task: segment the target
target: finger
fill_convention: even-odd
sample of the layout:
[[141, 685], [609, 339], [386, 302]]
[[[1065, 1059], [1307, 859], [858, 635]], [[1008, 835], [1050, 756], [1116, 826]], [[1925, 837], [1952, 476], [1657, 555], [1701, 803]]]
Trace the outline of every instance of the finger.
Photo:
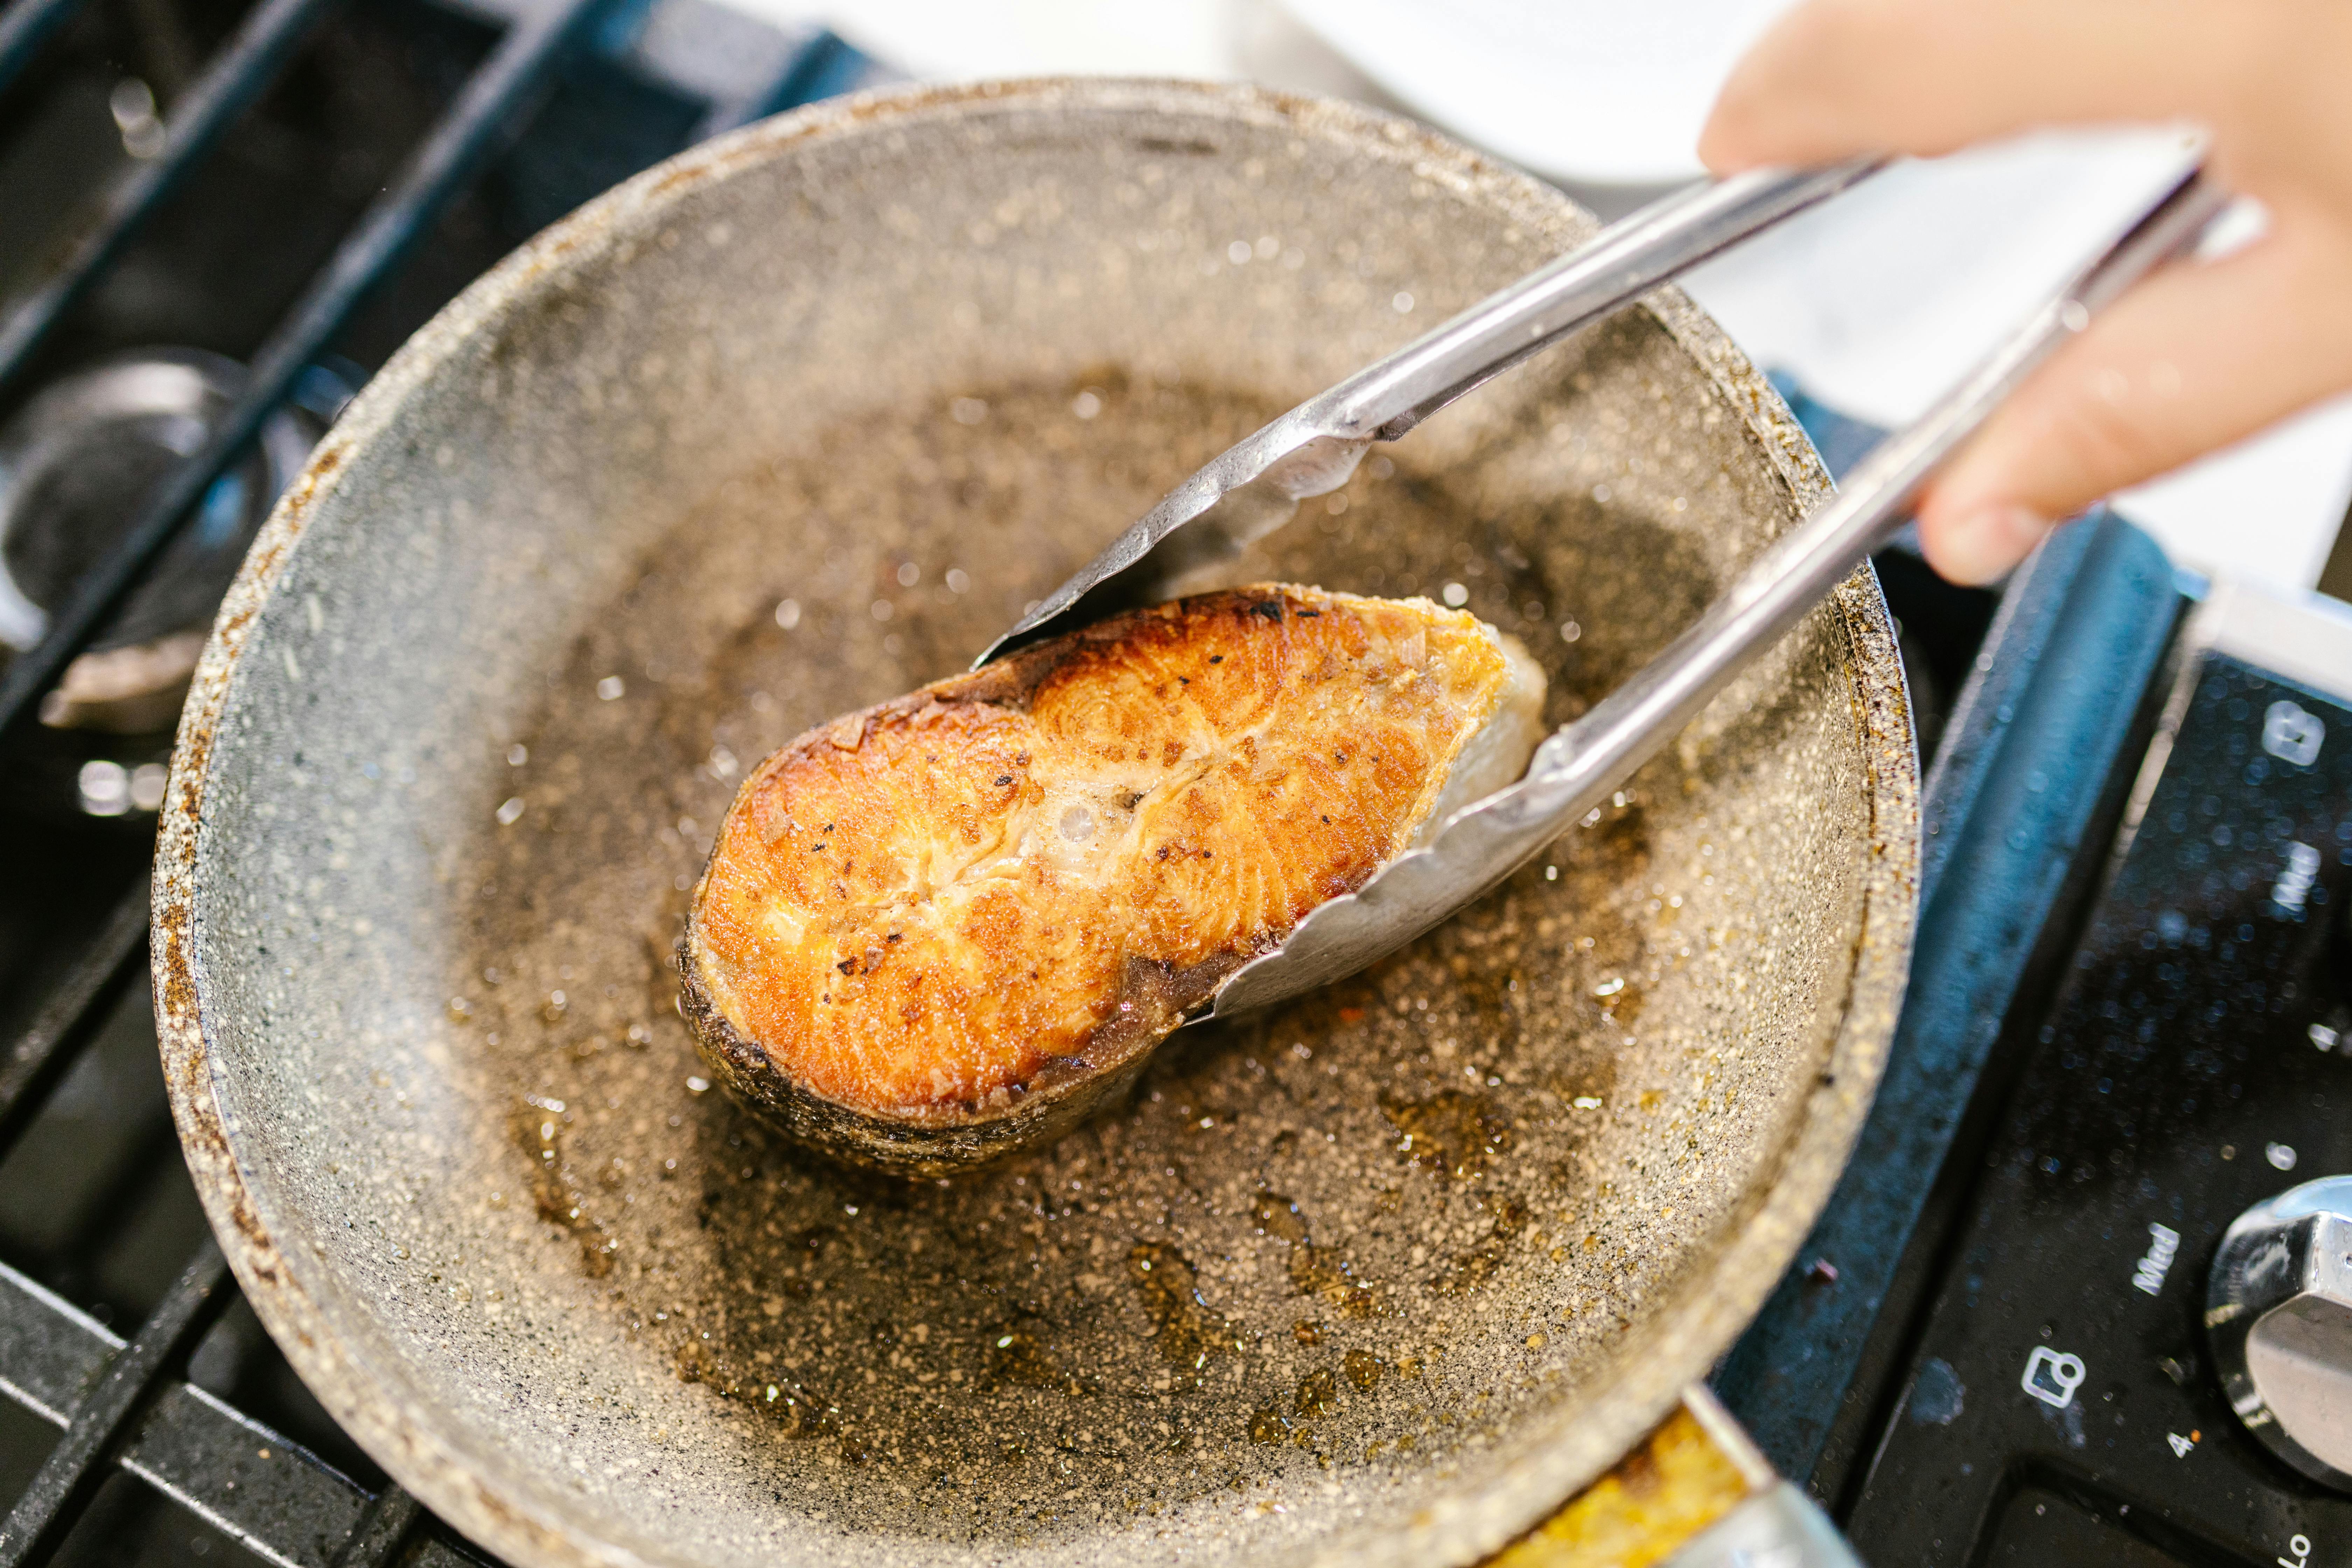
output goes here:
[[1811, 0], [1775, 24], [1738, 65], [1713, 108], [1699, 144], [1700, 158], [1718, 174], [1765, 164], [1816, 164], [1867, 153], [1938, 154], [1980, 141], [2046, 125], [2213, 116], [2305, 51], [2352, 42], [2345, 6], [2305, 0]]
[[1922, 546], [1932, 566], [1954, 582], [1989, 583], [2017, 564], [2052, 524], [2117, 489], [2156, 477], [2352, 384], [2352, 294], [2339, 285], [2352, 263], [2352, 243], [2311, 223], [2282, 228], [2253, 247], [2217, 262], [2172, 268], [2142, 283], [2062, 350], [2004, 405], [1927, 489], [1917, 508]]

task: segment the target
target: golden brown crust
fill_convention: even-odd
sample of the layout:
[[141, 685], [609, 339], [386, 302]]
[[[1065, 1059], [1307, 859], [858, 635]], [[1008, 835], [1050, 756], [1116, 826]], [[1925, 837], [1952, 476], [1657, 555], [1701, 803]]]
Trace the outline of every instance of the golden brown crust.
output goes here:
[[860, 1162], [911, 1169], [961, 1163], [1087, 1114], [1233, 970], [1276, 943], [1315, 905], [1357, 888], [1405, 846], [1438, 795], [1454, 755], [1499, 702], [1506, 666], [1492, 634], [1465, 613], [1283, 585], [1231, 590], [1128, 614], [811, 731], [770, 757], [746, 780], [719, 830], [684, 939], [685, 1009], [721, 1077], [801, 1136]]

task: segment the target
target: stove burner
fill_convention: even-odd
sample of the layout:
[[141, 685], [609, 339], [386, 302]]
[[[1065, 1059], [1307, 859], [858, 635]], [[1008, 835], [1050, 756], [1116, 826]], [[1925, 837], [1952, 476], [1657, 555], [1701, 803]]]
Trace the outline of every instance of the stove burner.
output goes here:
[[[197, 450], [240, 390], [244, 372], [234, 361], [195, 350], [157, 349], [112, 357], [59, 380], [33, 398], [0, 434], [0, 643], [18, 652], [37, 645], [77, 580], [117, 544], [148, 491], [179, 461]], [[266, 422], [256, 449], [210, 487], [195, 521], [166, 552], [151, 575], [43, 701], [39, 716], [47, 725], [137, 735], [168, 729], [176, 716], [214, 613], [258, 527], [325, 427], [320, 416], [299, 407], [278, 410]]]

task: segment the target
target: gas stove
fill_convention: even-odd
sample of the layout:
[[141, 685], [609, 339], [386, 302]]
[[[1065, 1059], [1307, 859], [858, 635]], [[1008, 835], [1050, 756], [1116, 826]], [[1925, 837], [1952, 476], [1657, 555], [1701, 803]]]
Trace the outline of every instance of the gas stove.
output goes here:
[[[145, 0], [114, 12], [73, 0], [16, 0], [0, 13], [0, 1497], [15, 1500], [0, 1562], [359, 1563], [471, 1561], [471, 1551], [395, 1488], [303, 1390], [226, 1279], [180, 1162], [161, 1089], [144, 979], [146, 864], [177, 700], [210, 610], [269, 502], [354, 388], [454, 290], [569, 206], [706, 134], [883, 74], [827, 34], [775, 29], [700, 0]], [[2182, 580], [2140, 531], [2105, 513], [2064, 531], [1999, 593], [1948, 587], [1899, 544], [1877, 562], [1897, 620], [1927, 770], [1923, 917], [1912, 990], [1882, 1093], [1846, 1180], [1765, 1313], [1717, 1373], [1717, 1389], [1782, 1474], [1802, 1480], [1873, 1563], [2352, 1563], [2352, 1503], [2341, 1473], [2352, 1300], [2328, 1268], [2352, 1213], [2318, 1178], [2352, 1170], [2347, 907], [2352, 892], [2352, 622], [2321, 604], [2279, 605]], [[1786, 388], [1834, 470], [1876, 437]]]

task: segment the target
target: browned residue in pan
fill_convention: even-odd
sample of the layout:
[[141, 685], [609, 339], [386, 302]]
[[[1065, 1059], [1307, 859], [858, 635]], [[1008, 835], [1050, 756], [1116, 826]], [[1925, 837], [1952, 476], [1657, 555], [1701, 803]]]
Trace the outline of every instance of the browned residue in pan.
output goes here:
[[[954, 668], [1114, 521], [1275, 410], [1267, 403], [1102, 369], [1062, 385], [982, 387], [911, 420], [821, 432], [814, 458], [723, 485], [560, 663], [499, 784], [525, 806], [491, 837], [469, 890], [475, 935], [448, 986], [484, 1062], [513, 1076], [515, 1205], [625, 1326], [690, 1382], [778, 1436], [780, 1467], [870, 1466], [877, 1521], [961, 1541], [1045, 1528], [1076, 1470], [1108, 1476], [1139, 1520], [1213, 1489], [1272, 1484], [1328, 1466], [1410, 1465], [1507, 1425], [1512, 1410], [1612, 1343], [1648, 1291], [1681, 1194], [1746, 1177], [1706, 1166], [1705, 1130], [1744, 1071], [1705, 1032], [1706, 1011], [1758, 938], [1737, 924], [1767, 859], [1711, 823], [1711, 764], [1664, 758], [1585, 827], [1414, 948], [1278, 1014], [1181, 1034], [1148, 1064], [1130, 1105], [996, 1170], [920, 1186], [830, 1169], [720, 1101], [676, 1015], [669, 955], [697, 870], [743, 771], [795, 732]], [[1391, 596], [1459, 589], [1469, 611], [1525, 639], [1548, 667], [1551, 720], [1571, 717], [1696, 607], [1707, 586], [1685, 542], [1629, 517], [1597, 540], [1587, 497], [1492, 511], [1466, 479], [1421, 476], [1381, 458], [1236, 573]], [[764, 545], [781, 518], [825, 543], [782, 552]], [[1648, 619], [1612, 621], [1621, 602], [1647, 605]]]

